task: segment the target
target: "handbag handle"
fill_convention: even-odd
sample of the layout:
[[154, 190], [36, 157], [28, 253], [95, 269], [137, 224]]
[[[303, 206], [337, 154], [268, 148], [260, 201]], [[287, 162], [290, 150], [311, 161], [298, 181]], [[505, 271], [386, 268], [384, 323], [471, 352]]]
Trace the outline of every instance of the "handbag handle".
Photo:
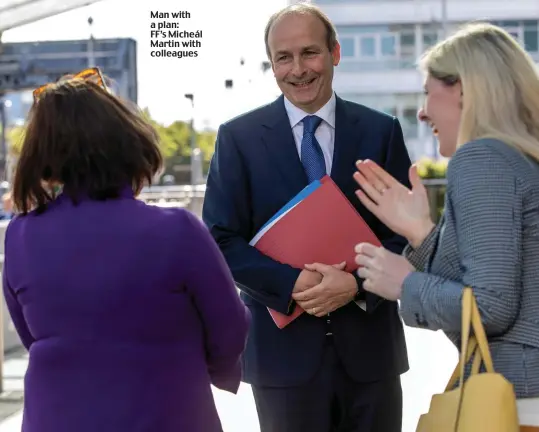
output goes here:
[[[471, 287], [465, 287], [462, 296], [462, 316], [461, 349], [459, 363], [455, 369], [446, 387], [446, 391], [449, 391], [455, 384], [458, 379], [461, 389], [464, 382], [464, 372], [465, 366], [474, 354], [474, 363], [472, 369], [472, 374], [477, 373], [482, 359], [488, 373], [495, 373], [486, 335], [482, 322], [473, 291]], [[470, 337], [470, 324], [474, 331], [474, 335]]]
[[[475, 353], [475, 358], [479, 359], [480, 357], [478, 351], [477, 345], [477, 341], [473, 335], [469, 340], [468, 345], [467, 352], [467, 356], [465, 362], [467, 364]], [[454, 369], [452, 374], [446, 386], [445, 391], [450, 391], [459, 380], [460, 376], [460, 361]]]
[[494, 373], [493, 363], [488, 345], [486, 334], [482, 323], [476, 300], [471, 287], [465, 287], [463, 291], [462, 308], [462, 339], [461, 343], [460, 370], [460, 382], [459, 386], [462, 387], [464, 382], [464, 376], [465, 362], [470, 334], [470, 324], [473, 328], [475, 337], [477, 341], [480, 356], [485, 365], [487, 372]]

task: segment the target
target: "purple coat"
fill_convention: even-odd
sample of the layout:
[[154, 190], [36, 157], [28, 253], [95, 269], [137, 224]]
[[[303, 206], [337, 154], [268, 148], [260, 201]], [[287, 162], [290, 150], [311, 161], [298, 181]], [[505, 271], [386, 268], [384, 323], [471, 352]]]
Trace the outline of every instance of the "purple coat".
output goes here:
[[13, 220], [7, 228], [3, 277], [5, 299], [15, 326], [29, 354], [29, 365], [25, 379], [24, 432], [214, 432], [222, 430], [214, 402], [210, 385], [235, 393], [240, 384], [240, 356], [245, 346], [250, 316], [239, 297], [230, 272], [216, 244], [201, 222], [186, 210], [149, 206], [135, 199], [131, 191], [126, 189], [120, 199], [99, 202], [84, 198], [79, 206], [74, 206], [66, 196], [60, 196], [43, 215], [30, 214]]

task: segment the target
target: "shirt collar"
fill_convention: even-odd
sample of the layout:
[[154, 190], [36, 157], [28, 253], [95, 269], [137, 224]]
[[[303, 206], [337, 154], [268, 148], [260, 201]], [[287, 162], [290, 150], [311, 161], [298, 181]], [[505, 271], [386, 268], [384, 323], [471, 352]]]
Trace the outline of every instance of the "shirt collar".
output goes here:
[[[336, 99], [334, 91], [329, 101], [321, 108], [317, 112], [313, 114], [319, 117], [333, 128], [335, 128], [335, 115]], [[302, 121], [304, 117], [310, 115], [290, 102], [285, 96], [284, 99], [284, 103], [287, 114], [292, 128]]]

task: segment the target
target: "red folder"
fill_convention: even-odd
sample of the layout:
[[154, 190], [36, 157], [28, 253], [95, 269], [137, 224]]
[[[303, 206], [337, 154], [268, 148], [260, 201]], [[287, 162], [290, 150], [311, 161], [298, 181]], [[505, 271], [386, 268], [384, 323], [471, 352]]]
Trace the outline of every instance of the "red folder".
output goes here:
[[[338, 187], [328, 175], [321, 180], [321, 185], [294, 207], [269, 229], [258, 241], [255, 246], [261, 252], [279, 262], [301, 269], [307, 264], [318, 262], [330, 265], [346, 262], [345, 271], [352, 272], [359, 268], [355, 261], [355, 246], [359, 243], [365, 242], [380, 246], [380, 242], [370, 228]], [[293, 313], [289, 316], [270, 309], [268, 309], [274, 321], [279, 328], [283, 328], [304, 312], [297, 304]]]

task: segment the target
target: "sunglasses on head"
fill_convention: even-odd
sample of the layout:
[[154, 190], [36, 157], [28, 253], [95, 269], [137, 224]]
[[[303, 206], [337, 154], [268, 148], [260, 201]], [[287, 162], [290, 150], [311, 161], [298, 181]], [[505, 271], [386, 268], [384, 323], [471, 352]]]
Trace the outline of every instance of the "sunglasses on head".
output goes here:
[[75, 80], [92, 81], [93, 82], [104, 90], [110, 92], [105, 82], [105, 80], [99, 68], [98, 67], [94, 67], [85, 69], [73, 75], [67, 75], [61, 78], [55, 83], [49, 83], [39, 87], [33, 91], [34, 102], [38, 101], [40, 96], [49, 88], [55, 84], [60, 83], [67, 82]]

